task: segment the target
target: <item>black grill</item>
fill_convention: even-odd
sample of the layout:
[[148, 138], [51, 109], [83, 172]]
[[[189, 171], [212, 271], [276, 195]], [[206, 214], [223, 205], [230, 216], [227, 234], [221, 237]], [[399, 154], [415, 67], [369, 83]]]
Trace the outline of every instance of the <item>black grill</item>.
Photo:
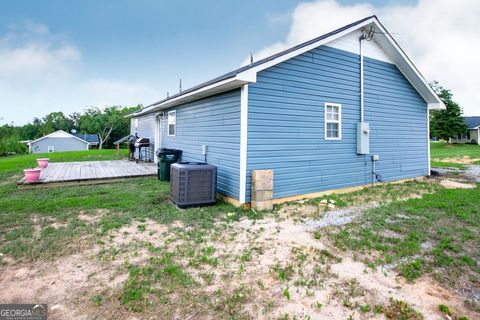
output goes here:
[[151, 141], [147, 138], [138, 138], [135, 144], [136, 151], [135, 153], [135, 157], [137, 164], [139, 161], [152, 162], [154, 159], [154, 145], [149, 142]]

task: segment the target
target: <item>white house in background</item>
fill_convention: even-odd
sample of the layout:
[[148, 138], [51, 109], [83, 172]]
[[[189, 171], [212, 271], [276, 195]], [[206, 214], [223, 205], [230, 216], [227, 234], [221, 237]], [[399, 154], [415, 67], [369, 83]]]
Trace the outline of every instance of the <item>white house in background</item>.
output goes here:
[[32, 141], [28, 143], [29, 149], [29, 153], [44, 153], [70, 151], [77, 151], [88, 150], [91, 144], [87, 141], [81, 138], [66, 132], [62, 130], [59, 130], [54, 132], [40, 138]]
[[474, 116], [470, 117], [464, 117], [464, 120], [467, 125], [468, 128], [467, 133], [460, 135], [456, 138], [453, 138], [449, 141], [452, 143], [465, 143], [480, 144], [480, 116]]

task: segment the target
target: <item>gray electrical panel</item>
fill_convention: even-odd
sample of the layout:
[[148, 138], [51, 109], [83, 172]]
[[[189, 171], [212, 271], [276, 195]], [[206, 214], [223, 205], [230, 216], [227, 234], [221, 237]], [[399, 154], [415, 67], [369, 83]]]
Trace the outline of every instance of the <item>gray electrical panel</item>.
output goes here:
[[357, 154], [369, 154], [369, 145], [370, 131], [369, 124], [365, 122], [358, 122], [357, 125]]

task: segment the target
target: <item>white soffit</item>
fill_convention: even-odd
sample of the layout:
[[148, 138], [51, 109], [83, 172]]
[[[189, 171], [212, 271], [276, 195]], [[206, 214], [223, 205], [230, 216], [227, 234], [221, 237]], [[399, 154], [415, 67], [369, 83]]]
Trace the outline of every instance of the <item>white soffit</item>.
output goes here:
[[[359, 39], [362, 34], [361, 30], [356, 30], [344, 36], [326, 44], [326, 46], [331, 47], [353, 53], [358, 54], [360, 53], [359, 43]], [[381, 47], [374, 41], [364, 41], [362, 44], [363, 48], [363, 53], [365, 57], [371, 58], [389, 63], [394, 63]]]

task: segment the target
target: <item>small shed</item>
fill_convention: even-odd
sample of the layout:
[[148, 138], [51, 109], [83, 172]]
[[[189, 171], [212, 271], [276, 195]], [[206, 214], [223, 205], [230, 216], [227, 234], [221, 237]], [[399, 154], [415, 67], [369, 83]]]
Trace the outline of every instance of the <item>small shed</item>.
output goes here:
[[46, 153], [55, 152], [72, 151], [76, 151], [89, 150], [91, 143], [83, 139], [72, 134], [66, 132], [62, 130], [59, 130], [32, 141], [28, 143], [30, 153]]

